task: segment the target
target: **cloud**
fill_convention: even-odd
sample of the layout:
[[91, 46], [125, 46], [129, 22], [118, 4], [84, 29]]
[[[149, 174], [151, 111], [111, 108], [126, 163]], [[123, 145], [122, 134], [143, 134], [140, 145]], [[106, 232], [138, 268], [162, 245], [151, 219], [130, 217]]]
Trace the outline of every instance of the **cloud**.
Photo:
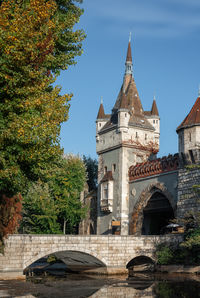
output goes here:
[[184, 36], [200, 30], [200, 0], [150, 0], [100, 0], [88, 0], [88, 8], [95, 18], [99, 18], [104, 21], [102, 26], [106, 27], [107, 32], [112, 31], [122, 32], [128, 28], [132, 28], [138, 34], [149, 37], [151, 36], [167, 38], [172, 37]]

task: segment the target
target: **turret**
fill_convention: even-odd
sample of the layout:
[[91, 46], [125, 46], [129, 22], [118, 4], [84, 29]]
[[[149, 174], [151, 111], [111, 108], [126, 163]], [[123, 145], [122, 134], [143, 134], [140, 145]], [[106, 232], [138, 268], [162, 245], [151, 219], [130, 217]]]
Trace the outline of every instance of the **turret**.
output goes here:
[[127, 98], [124, 92], [122, 92], [122, 95], [120, 105], [118, 111], [118, 132], [128, 132], [128, 130], [130, 115], [127, 100]]
[[155, 129], [154, 134], [154, 139], [155, 143], [159, 146], [160, 132], [160, 119], [155, 97], [154, 95], [151, 111], [146, 111], [145, 113], [146, 117], [151, 124], [154, 128]]
[[192, 150], [200, 150], [200, 91], [199, 89], [198, 99], [197, 97], [196, 101], [188, 115], [186, 117], [181, 124], [177, 127], [176, 131], [178, 135], [179, 141], [179, 153], [192, 154]]
[[101, 130], [108, 120], [108, 115], [105, 114], [102, 100], [101, 98], [101, 102], [97, 116], [96, 123], [96, 133], [97, 135], [100, 130]]

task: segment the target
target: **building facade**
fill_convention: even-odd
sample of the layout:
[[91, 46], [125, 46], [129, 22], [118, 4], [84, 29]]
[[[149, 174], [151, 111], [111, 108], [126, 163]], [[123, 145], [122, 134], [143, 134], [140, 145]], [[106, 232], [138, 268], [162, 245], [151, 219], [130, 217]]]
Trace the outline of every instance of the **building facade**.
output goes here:
[[97, 221], [97, 234], [119, 234], [123, 235], [134, 234], [161, 234], [164, 226], [173, 218], [177, 216], [177, 206], [181, 207], [178, 201], [180, 180], [180, 169], [184, 168], [187, 163], [199, 163], [200, 135], [200, 116], [199, 112], [200, 104], [200, 96], [197, 100], [191, 111], [185, 119], [177, 129], [179, 140], [179, 154], [158, 159], [156, 158], [156, 154], [159, 150], [160, 126], [160, 119], [155, 98], [153, 100], [152, 106], [150, 111], [144, 111], [136, 85], [133, 74], [133, 66], [131, 48], [131, 42], [129, 41], [125, 65], [125, 71], [121, 88], [113, 108], [111, 114], [105, 114], [103, 104], [101, 102], [96, 121], [96, 149], [99, 161], [98, 172]]

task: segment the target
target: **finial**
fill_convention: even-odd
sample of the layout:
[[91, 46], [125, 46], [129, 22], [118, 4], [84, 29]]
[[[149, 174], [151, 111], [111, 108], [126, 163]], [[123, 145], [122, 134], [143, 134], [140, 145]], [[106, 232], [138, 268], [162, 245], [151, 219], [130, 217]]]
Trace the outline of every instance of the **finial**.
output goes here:
[[200, 98], [200, 85], [199, 83], [198, 95]]
[[154, 92], [153, 100], [156, 100], [156, 96]]
[[103, 104], [103, 97], [101, 95], [101, 104]]
[[131, 35], [132, 33], [130, 31], [129, 36], [129, 42], [131, 42]]

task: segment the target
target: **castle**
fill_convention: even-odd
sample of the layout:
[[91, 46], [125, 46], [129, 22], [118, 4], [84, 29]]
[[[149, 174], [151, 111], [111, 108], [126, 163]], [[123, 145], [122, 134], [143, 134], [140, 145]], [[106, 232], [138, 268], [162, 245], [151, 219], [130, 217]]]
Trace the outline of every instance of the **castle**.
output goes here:
[[123, 82], [111, 114], [105, 114], [103, 104], [101, 102], [96, 121], [96, 149], [99, 161], [98, 172], [97, 217], [97, 226], [95, 229], [97, 234], [146, 235], [160, 234], [169, 221], [176, 217], [183, 217], [188, 210], [196, 209], [198, 207], [197, 196], [193, 189], [193, 184], [200, 184], [200, 169], [196, 166], [188, 170], [186, 165], [191, 164], [199, 164], [200, 160], [200, 94], [190, 112], [181, 124], [177, 127], [177, 132], [179, 140], [179, 151], [176, 155], [161, 158], [157, 158], [156, 154], [159, 150], [160, 126], [160, 119], [155, 98], [153, 100], [152, 106], [150, 111], [144, 111], [142, 105], [135, 82], [133, 74], [133, 66], [131, 48], [131, 42], [129, 39]]

